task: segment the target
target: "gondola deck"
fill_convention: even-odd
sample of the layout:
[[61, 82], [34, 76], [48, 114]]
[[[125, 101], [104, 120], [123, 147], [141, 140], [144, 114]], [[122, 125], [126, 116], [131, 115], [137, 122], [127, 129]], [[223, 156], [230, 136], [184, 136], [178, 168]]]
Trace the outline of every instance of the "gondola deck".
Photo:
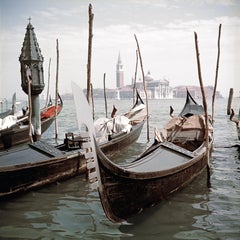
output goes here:
[[[10, 167], [14, 167], [16, 168], [19, 166], [24, 166], [22, 165], [41, 163], [39, 162], [47, 161], [52, 158], [58, 157], [58, 158], [66, 156], [65, 152], [63, 152], [55, 148], [55, 147], [43, 142], [39, 141], [34, 143], [22, 146], [21, 147], [2, 152], [0, 152], [0, 171], [4, 168]], [[25, 157], [27, 156], [32, 156], [30, 157]]]
[[157, 151], [152, 152], [152, 153], [138, 161], [136, 161], [132, 164], [128, 164], [128, 166], [124, 168], [124, 169], [135, 172], [139, 172], [143, 173], [160, 171], [180, 166], [184, 163], [186, 163], [193, 158], [184, 154], [185, 153], [178, 152], [172, 149], [168, 148], [167, 149], [164, 145], [160, 145]]

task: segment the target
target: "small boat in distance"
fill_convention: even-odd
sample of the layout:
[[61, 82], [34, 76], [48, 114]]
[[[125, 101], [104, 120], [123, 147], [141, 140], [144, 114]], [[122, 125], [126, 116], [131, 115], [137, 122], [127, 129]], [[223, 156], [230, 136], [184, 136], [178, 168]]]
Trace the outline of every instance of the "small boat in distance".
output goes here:
[[[197, 104], [188, 91], [187, 92], [186, 103], [179, 116], [172, 118], [166, 125], [161, 133], [157, 138], [160, 141], [155, 141], [153, 145], [151, 146], [133, 162], [120, 166], [116, 164], [107, 157], [96, 144], [97, 162], [92, 170], [92, 179], [90, 176], [90, 181], [95, 187], [97, 184], [100, 197], [104, 211], [109, 220], [116, 222], [121, 222], [142, 211], [146, 208], [154, 205], [167, 198], [185, 186], [203, 171], [207, 166], [207, 155], [206, 138], [209, 138], [209, 147], [212, 147], [213, 137], [213, 133], [212, 129], [206, 129], [203, 107]], [[209, 120], [209, 127], [211, 125]]]
[[[0, 130], [0, 150], [7, 149], [13, 146], [15, 146], [19, 144], [24, 143], [29, 141], [29, 118], [27, 113], [19, 118], [12, 118], [11, 119], [11, 115], [7, 116], [1, 121], [3, 121], [7, 118], [10, 118], [10, 122], [13, 119], [13, 123], [9, 124], [7, 127]], [[43, 134], [50, 126], [53, 122], [55, 118], [55, 105], [49, 104], [49, 105], [41, 109], [41, 114], [40, 112], [41, 120], [41, 130]], [[62, 99], [61, 98], [59, 94], [57, 109], [57, 115], [61, 112], [63, 105]]]

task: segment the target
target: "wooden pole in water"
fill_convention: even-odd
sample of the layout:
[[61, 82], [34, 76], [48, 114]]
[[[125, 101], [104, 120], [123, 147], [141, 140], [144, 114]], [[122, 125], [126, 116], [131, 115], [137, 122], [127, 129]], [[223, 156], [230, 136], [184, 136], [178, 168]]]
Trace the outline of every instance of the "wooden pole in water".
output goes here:
[[107, 105], [106, 92], [106, 86], [105, 79], [106, 73], [104, 73], [103, 81], [104, 89], [104, 93], [105, 107], [105, 115], [107, 119]]
[[209, 151], [210, 153], [209, 144], [209, 139], [208, 132], [209, 134], [208, 117], [208, 113], [207, 106], [206, 97], [203, 84], [201, 72], [201, 68], [199, 56], [198, 41], [197, 34], [198, 33], [194, 32], [195, 38], [195, 43], [196, 53], [197, 61], [198, 73], [199, 81], [201, 89], [202, 94], [202, 98], [205, 114], [205, 121], [206, 127], [205, 131], [206, 145], [207, 169], [208, 175], [208, 179], [210, 176], [210, 170]]
[[87, 99], [88, 103], [90, 103], [90, 99], [91, 79], [91, 66], [92, 48], [92, 40], [93, 36], [92, 32], [93, 20], [94, 14], [92, 12], [92, 6], [93, 5], [89, 4], [89, 10], [88, 8], [89, 18], [89, 29], [88, 46], [88, 55], [87, 72]]
[[92, 105], [92, 109], [93, 121], [95, 118], [95, 113], [94, 100], [93, 90], [93, 86], [92, 83], [90, 84], [91, 94]]
[[50, 72], [51, 58], [49, 59], [48, 74], [48, 84], [47, 91], [46, 102], [45, 106], [46, 108], [48, 104], [49, 94], [50, 80]]
[[137, 44], [137, 46], [140, 62], [142, 74], [144, 89], [146, 98], [146, 102], [147, 118], [147, 138], [148, 142], [150, 140], [149, 133], [149, 117], [148, 102], [148, 97], [146, 88], [145, 77], [144, 73], [142, 60], [141, 55], [139, 44], [137, 38], [135, 34], [134, 35], [135, 39]]
[[57, 116], [58, 100], [58, 83], [59, 67], [59, 50], [58, 39], [56, 39], [56, 45], [57, 59], [56, 74], [56, 80], [55, 95], [55, 139], [59, 138], [58, 137], [58, 127]]
[[227, 110], [227, 115], [230, 115], [231, 111], [232, 100], [233, 96], [233, 88], [230, 88], [229, 93], [228, 101]]
[[30, 70], [28, 66], [24, 66], [26, 67], [25, 70], [28, 83], [28, 97], [29, 113], [29, 139], [30, 143], [33, 143], [32, 128], [32, 107], [31, 92], [31, 84], [32, 82], [30, 78]]
[[217, 59], [216, 70], [215, 81], [213, 93], [212, 98], [212, 121], [214, 124], [214, 110], [215, 98], [217, 86], [218, 72], [219, 67], [220, 51], [220, 45], [221, 29], [221, 25], [222, 27], [221, 23], [219, 26], [218, 39], [218, 52]]
[[136, 49], [136, 58], [135, 73], [134, 77], [133, 90], [133, 105], [135, 102], [136, 88], [136, 81], [137, 75], [138, 61], [138, 52]]

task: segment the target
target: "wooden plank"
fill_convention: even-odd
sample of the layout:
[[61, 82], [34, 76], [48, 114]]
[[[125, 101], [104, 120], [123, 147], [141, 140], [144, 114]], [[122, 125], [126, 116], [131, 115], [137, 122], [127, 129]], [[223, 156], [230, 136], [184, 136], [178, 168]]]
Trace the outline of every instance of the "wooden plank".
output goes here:
[[170, 142], [163, 142], [161, 145], [169, 149], [173, 149], [171, 150], [176, 151], [192, 158], [194, 157], [194, 153], [185, 149], [174, 144]]

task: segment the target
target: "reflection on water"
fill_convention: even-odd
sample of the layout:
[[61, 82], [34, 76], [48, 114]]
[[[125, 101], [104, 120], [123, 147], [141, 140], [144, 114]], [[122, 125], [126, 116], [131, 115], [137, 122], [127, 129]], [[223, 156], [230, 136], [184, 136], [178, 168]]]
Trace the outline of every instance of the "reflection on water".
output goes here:
[[172, 236], [179, 238], [185, 239], [185, 232], [196, 222], [195, 217], [210, 214], [210, 210], [206, 207], [206, 203], [208, 200], [208, 194], [209, 190], [207, 187], [206, 174], [206, 170], [193, 182], [189, 186], [173, 196], [171, 199], [164, 201], [158, 205], [145, 211], [138, 215], [131, 218], [129, 221], [133, 225], [121, 226], [120, 229], [124, 232], [131, 232], [134, 237], [131, 239], [156, 239], [156, 236], [160, 236], [164, 239], [168, 239], [170, 232]]
[[[86, 181], [84, 176], [80, 176], [63, 183], [58, 183], [42, 189], [38, 191], [31, 192], [19, 198], [6, 203], [1, 203], [0, 236], [5, 239], [10, 238], [17, 238], [21, 235], [23, 239], [51, 239], [65, 239], [69, 238], [96, 239], [112, 239], [112, 235], [115, 237], [122, 234], [118, 229], [119, 226], [108, 221], [104, 215], [98, 195], [97, 191], [91, 191], [87, 182]], [[8, 210], [12, 212], [9, 218]], [[103, 232], [105, 236], [101, 236]]]
[[[207, 187], [206, 170], [188, 186], [171, 198], [133, 217], [123, 224], [115, 224], [108, 221], [104, 214], [97, 191], [90, 190], [89, 185], [84, 176], [79, 176], [64, 182], [56, 183], [38, 190], [27, 193], [15, 199], [0, 203], [0, 239], [124, 239], [225, 239], [240, 239], [240, 186], [239, 182], [240, 156], [240, 149], [235, 126], [226, 115], [225, 107], [227, 103], [226, 99], [216, 100], [215, 136], [213, 153], [211, 159], [211, 188]], [[152, 140], [154, 127], [161, 129], [169, 118], [168, 111], [170, 105], [174, 106], [176, 115], [180, 110], [185, 100], [159, 100], [150, 100], [150, 136]], [[77, 124], [72, 101], [64, 101], [64, 108], [58, 120], [60, 142], [64, 137], [64, 133], [68, 131], [77, 132]], [[151, 143], [146, 143], [146, 124], [137, 143], [132, 145], [115, 160], [120, 164], [133, 160]], [[99, 109], [95, 116], [104, 116], [104, 101], [100, 100], [95, 102], [95, 109]], [[43, 135], [45, 140], [54, 144], [54, 125]], [[129, 107], [129, 101], [117, 101], [118, 112], [125, 112]], [[108, 106], [116, 103], [112, 100]], [[234, 101], [233, 106], [238, 106]]]

